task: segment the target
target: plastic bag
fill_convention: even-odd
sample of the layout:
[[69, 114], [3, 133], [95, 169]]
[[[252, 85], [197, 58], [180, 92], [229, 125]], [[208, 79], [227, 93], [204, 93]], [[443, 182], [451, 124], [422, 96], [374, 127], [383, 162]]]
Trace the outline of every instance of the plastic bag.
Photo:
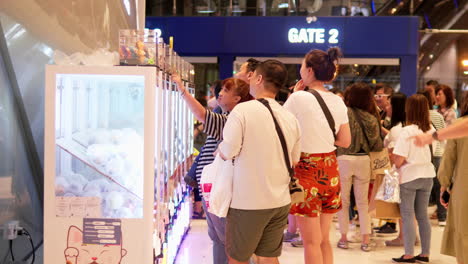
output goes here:
[[209, 212], [219, 217], [226, 217], [232, 200], [232, 186], [234, 170], [233, 160], [224, 161], [218, 154], [213, 162], [213, 163], [205, 166], [202, 172], [200, 183], [202, 194]]
[[56, 65], [85, 65], [108, 66], [119, 65], [119, 56], [118, 52], [112, 52], [106, 49], [101, 48], [94, 51], [90, 54], [86, 54], [79, 52], [74, 53], [70, 55], [68, 55], [63, 52], [59, 50], [54, 51], [53, 59]]
[[385, 175], [376, 195], [375, 199], [378, 200], [384, 201], [390, 203], [400, 203], [400, 193], [399, 174], [395, 166], [394, 166], [389, 170], [385, 170]]

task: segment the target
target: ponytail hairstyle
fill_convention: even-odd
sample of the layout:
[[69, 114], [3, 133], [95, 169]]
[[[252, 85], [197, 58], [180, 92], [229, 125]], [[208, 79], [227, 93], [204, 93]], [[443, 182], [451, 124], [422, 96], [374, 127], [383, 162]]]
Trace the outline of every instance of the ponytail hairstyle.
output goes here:
[[306, 67], [311, 68], [314, 72], [315, 78], [319, 81], [325, 82], [329, 82], [333, 80], [337, 74], [337, 64], [340, 57], [342, 57], [342, 51], [337, 47], [332, 47], [327, 50], [327, 52], [320, 50], [316, 49], [312, 50], [305, 55], [305, 63]]

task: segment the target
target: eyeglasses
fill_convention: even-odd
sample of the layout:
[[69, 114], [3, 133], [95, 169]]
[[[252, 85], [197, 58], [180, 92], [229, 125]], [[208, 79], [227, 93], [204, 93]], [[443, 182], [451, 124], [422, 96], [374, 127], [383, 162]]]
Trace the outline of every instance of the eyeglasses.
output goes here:
[[384, 97], [388, 97], [391, 95], [385, 94], [375, 94], [374, 97], [376, 99], [383, 99]]

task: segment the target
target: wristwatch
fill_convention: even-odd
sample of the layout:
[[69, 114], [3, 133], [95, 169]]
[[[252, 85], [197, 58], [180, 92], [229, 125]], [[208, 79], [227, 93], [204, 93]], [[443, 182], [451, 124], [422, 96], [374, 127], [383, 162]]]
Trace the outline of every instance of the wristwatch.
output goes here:
[[437, 141], [439, 141], [438, 132], [436, 131], [432, 133], [432, 138]]

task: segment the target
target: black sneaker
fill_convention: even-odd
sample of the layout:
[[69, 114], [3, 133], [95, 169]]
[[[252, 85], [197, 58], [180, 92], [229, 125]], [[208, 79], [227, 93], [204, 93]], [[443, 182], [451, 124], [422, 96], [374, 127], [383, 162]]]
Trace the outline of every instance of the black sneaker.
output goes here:
[[392, 223], [386, 222], [381, 226], [375, 227], [372, 229], [377, 230], [381, 230], [389, 227], [393, 229], [396, 229], [396, 223]]
[[396, 228], [393, 227], [389, 224], [386, 225], [382, 228], [379, 230], [375, 232], [378, 234], [385, 235], [389, 234], [393, 234], [397, 233]]
[[419, 255], [417, 256], [415, 256], [414, 259], [418, 262], [425, 263], [429, 263], [429, 257], [423, 257]]
[[399, 258], [392, 258], [392, 262], [397, 263], [416, 263], [416, 261], [414, 257], [409, 259], [404, 259], [404, 255]]
[[385, 223], [381, 226], [373, 227], [373, 230], [379, 230], [383, 228], [383, 227], [387, 225], [387, 223]]

